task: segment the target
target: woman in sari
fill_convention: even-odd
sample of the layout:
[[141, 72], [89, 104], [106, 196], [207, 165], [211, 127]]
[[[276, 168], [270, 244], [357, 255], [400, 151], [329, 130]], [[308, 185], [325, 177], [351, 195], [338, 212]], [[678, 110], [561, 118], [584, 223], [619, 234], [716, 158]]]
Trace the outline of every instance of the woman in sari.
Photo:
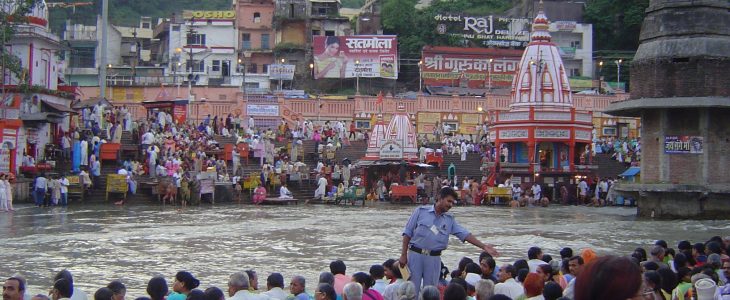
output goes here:
[[263, 185], [263, 183], [262, 183], [254, 190], [253, 201], [254, 204], [261, 204], [266, 198], [267, 193], [266, 189]]

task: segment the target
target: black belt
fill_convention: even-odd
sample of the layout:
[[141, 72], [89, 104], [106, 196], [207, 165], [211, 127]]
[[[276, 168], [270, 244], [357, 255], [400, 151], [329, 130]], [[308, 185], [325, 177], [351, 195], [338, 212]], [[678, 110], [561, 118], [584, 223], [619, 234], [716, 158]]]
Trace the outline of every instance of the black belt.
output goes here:
[[440, 256], [442, 252], [442, 250], [437, 251], [433, 250], [428, 250], [422, 249], [412, 245], [410, 245], [409, 248], [409, 250], [413, 251], [420, 254], [431, 256]]

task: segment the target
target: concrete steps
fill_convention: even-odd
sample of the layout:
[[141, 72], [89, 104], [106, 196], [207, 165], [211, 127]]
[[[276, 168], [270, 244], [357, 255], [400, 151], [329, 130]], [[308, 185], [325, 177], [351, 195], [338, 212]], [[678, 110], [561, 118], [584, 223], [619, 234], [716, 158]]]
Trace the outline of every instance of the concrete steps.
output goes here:
[[628, 164], [619, 162], [611, 158], [611, 154], [599, 153], [594, 158], [594, 162], [598, 167], [597, 172], [598, 176], [602, 178], [607, 177], [616, 177], [620, 174], [627, 170], [631, 166]]

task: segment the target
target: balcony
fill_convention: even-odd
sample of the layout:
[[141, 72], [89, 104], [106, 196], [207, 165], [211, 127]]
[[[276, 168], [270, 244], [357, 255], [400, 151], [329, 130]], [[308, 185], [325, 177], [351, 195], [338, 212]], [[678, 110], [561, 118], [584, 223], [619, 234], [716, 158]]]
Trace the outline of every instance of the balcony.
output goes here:
[[94, 28], [94, 30], [76, 30], [66, 31], [64, 34], [65, 39], [71, 41], [92, 41], [96, 42], [97, 40], [97, 32]]
[[559, 47], [559, 50], [561, 57], [566, 58], [574, 58], [576, 53], [576, 48], [574, 47]]

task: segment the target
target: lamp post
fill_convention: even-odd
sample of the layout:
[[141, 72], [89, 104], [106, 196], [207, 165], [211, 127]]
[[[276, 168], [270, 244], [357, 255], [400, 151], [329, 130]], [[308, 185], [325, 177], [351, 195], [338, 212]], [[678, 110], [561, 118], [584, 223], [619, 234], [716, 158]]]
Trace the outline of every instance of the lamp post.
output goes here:
[[602, 93], [601, 92], [602, 83], [601, 76], [603, 64], [603, 61], [599, 61], [599, 68], [598, 79], [599, 83], [598, 88], [598, 94]]
[[617, 66], [617, 89], [621, 88], [620, 87], [620, 74], [622, 59], [619, 59], [614, 61]]
[[281, 64], [279, 68], [279, 89], [280, 91], [283, 90], [282, 75], [283, 65], [285, 61], [285, 59], [283, 58], [279, 61], [281, 61]]
[[177, 81], [177, 74], [181, 66], [181, 62], [178, 61], [176, 65], [175, 71], [174, 74], [174, 80], [177, 87], [176, 92], [176, 98], [179, 98], [180, 94], [180, 86], [181, 82]]
[[105, 85], [109, 85], [109, 100], [113, 100], [113, 85], [110, 85], [108, 82], [108, 71], [110, 71], [112, 67], [112, 64], [109, 64], [106, 66], [107, 72], [105, 72], [105, 79], [104, 77]]
[[356, 95], [360, 95], [359, 88], [359, 66], [360, 62], [359, 59], [355, 61], [355, 65], [356, 81]]
[[419, 71], [419, 94], [422, 94], [422, 71], [423, 61], [421, 60], [420, 59], [418, 63]]

